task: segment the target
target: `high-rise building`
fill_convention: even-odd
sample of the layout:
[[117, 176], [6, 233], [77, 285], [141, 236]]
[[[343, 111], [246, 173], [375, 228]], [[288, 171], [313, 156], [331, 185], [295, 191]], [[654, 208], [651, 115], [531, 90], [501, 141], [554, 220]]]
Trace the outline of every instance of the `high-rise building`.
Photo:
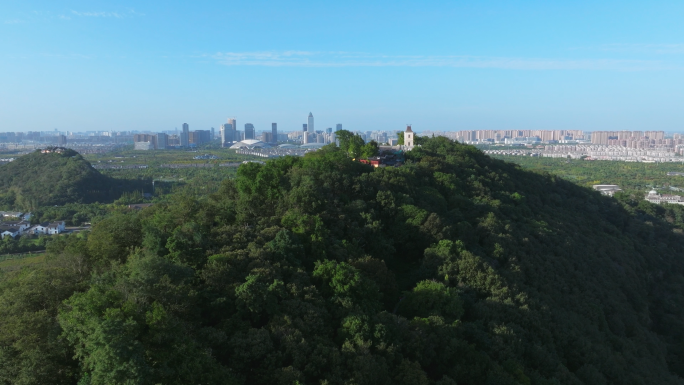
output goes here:
[[307, 131], [310, 133], [316, 132], [315, 131], [314, 122], [314, 118], [311, 112], [310, 112], [308, 116], [308, 120], [307, 123], [308, 123], [307, 127]]
[[237, 127], [236, 120], [235, 118], [229, 118], [227, 121], [227, 123], [232, 125], [232, 127], [233, 137], [231, 141], [238, 141], [237, 137], [236, 139], [235, 136], [235, 131], [237, 131]]
[[245, 135], [244, 133], [245, 140], [251, 139], [255, 139], [255, 130], [253, 124], [249, 123], [246, 123], [245, 126]]
[[183, 123], [182, 127], [182, 131], [180, 136], [181, 142], [181, 146], [184, 147], [188, 147], [189, 145], [189, 126], [187, 123]]
[[226, 123], [221, 126], [221, 138], [220, 138], [222, 146], [226, 144], [230, 143], [234, 141], [235, 133], [235, 127], [230, 123]]
[[164, 133], [158, 133], [157, 136], [157, 148], [160, 149], [166, 149], [168, 146], [168, 135]]
[[342, 124], [336, 124], [336, 128], [335, 131], [338, 131], [342, 130]]
[[211, 140], [215, 139], [215, 128], [213, 127], [211, 127]]
[[313, 139], [315, 143], [315, 135], [314, 118], [311, 112], [310, 112], [308, 116], [307, 127], [306, 132], [303, 133], [303, 143], [308, 145], [310, 137], [310, 134], [314, 134]]
[[64, 147], [62, 146], [66, 146], [67, 142], [67, 137], [64, 135], [59, 135], [58, 140], [58, 145]]
[[209, 142], [211, 134], [209, 130], [198, 130], [189, 132], [189, 146], [199, 146]]
[[308, 128], [307, 124], [303, 124], [302, 137], [302, 142], [303, 144], [307, 144], [308, 142]]
[[271, 137], [271, 141], [272, 143], [276, 143], [278, 142], [277, 127], [277, 123], [272, 123]]

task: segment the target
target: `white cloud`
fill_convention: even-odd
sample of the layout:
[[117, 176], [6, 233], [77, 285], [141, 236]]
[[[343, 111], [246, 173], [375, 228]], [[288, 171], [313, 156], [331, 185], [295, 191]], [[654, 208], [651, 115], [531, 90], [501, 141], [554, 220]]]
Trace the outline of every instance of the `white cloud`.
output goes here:
[[132, 9], [130, 9], [125, 12], [121, 12], [115, 11], [116, 12], [94, 11], [81, 11], [71, 10], [71, 13], [76, 16], [83, 17], [113, 18], [122, 18], [131, 17], [144, 16], [144, 14], [137, 12]]
[[626, 71], [674, 69], [679, 67], [659, 61], [637, 60], [591, 59], [556, 59], [501, 57], [420, 55], [377, 55], [360, 53], [286, 51], [282, 52], [220, 52], [210, 56], [221, 64], [231, 66], [312, 67], [443, 67], [466, 68], [485, 68], [523, 70], [622, 70]]
[[77, 16], [86, 17], [110, 17], [121, 18], [122, 16], [117, 12], [81, 12], [73, 10], [72, 9], [71, 13]]
[[11, 20], [6, 20], [5, 19], [4, 24], [20, 24], [24, 22], [23, 20], [15, 19], [9, 19]]
[[645, 53], [668, 54], [679, 54], [684, 53], [684, 44], [611, 44], [602, 46], [603, 51], [624, 52]]
[[684, 53], [684, 44], [677, 43], [665, 44], [649, 44], [643, 43], [633, 44], [618, 43], [614, 44], [607, 44], [596, 46], [585, 46], [570, 48], [570, 50], [575, 51], [581, 50], [586, 51], [595, 51], [619, 53], [646, 54], [680, 54]]

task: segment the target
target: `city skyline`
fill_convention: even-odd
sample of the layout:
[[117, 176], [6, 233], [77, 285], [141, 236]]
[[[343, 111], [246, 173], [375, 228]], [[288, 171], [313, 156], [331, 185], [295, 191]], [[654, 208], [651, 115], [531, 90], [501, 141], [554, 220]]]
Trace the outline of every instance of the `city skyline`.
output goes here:
[[[488, 2], [484, 3], [353, 1], [342, 4], [298, 1], [284, 3], [267, 1], [229, 3], [214, 1], [169, 4], [156, 1], [136, 3], [73, 0], [66, 3], [41, 1], [3, 3], [0, 10], [0, 118], [7, 130], [159, 130], [177, 127], [185, 121], [198, 128], [218, 127], [227, 112], [264, 129], [277, 120], [282, 130], [302, 126], [301, 111], [315, 110], [319, 127], [327, 127], [341, 121], [357, 130], [386, 130], [412, 123], [416, 128], [447, 131], [497, 129], [626, 130], [661, 130], [674, 133], [683, 129], [684, 112], [679, 105], [684, 93], [684, 28], [678, 16], [684, 13], [684, 3], [668, 1], [642, 3], [606, 2]], [[231, 28], [217, 28], [230, 19]]]

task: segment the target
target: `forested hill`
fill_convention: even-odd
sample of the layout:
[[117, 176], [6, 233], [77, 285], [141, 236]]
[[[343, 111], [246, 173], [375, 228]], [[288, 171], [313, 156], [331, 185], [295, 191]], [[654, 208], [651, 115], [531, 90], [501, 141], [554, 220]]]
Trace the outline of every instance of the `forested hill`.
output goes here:
[[138, 212], [117, 214], [96, 224], [88, 237], [62, 237], [50, 246], [47, 265], [0, 276], [0, 383], [158, 384], [684, 384], [684, 245], [682, 231], [667, 222], [559, 178], [524, 171], [515, 165], [491, 159], [472, 147], [434, 137], [409, 153], [404, 167], [375, 169], [352, 161], [341, 150], [331, 145], [301, 158], [288, 157], [240, 166], [236, 180], [225, 180], [221, 191], [206, 201], [185, 197]]
[[41, 149], [19, 158], [0, 167], [0, 204], [6, 208], [15, 208], [29, 211], [41, 206], [80, 202], [91, 202], [108, 198], [110, 185], [110, 180], [91, 167], [90, 163], [74, 150], [66, 149], [62, 152], [41, 153]]

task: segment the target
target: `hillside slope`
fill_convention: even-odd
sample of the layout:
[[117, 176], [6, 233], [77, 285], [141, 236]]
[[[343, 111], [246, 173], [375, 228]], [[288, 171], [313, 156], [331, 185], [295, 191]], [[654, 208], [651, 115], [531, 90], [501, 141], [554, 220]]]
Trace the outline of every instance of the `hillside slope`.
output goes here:
[[684, 384], [684, 313], [684, 247], [682, 231], [646, 213], [627, 211], [616, 201], [552, 176], [525, 172], [515, 165], [491, 159], [473, 148], [435, 137], [408, 154], [405, 167], [377, 169], [350, 161], [340, 150], [330, 146], [301, 158], [285, 158], [240, 166], [237, 179], [225, 181], [221, 192], [204, 202], [185, 197], [138, 213], [116, 215], [97, 224], [87, 238], [64, 238], [50, 247], [54, 263], [32, 274], [29, 270], [0, 277], [0, 381], [68, 383], [267, 384]]
[[39, 150], [27, 155], [19, 157], [14, 161], [0, 166], [0, 203], [7, 208], [17, 208], [28, 210], [41, 206], [50, 205], [61, 205], [66, 203], [91, 202], [107, 196], [110, 180], [91, 167], [90, 163], [75, 151], [68, 149], [61, 153], [43, 153]]

